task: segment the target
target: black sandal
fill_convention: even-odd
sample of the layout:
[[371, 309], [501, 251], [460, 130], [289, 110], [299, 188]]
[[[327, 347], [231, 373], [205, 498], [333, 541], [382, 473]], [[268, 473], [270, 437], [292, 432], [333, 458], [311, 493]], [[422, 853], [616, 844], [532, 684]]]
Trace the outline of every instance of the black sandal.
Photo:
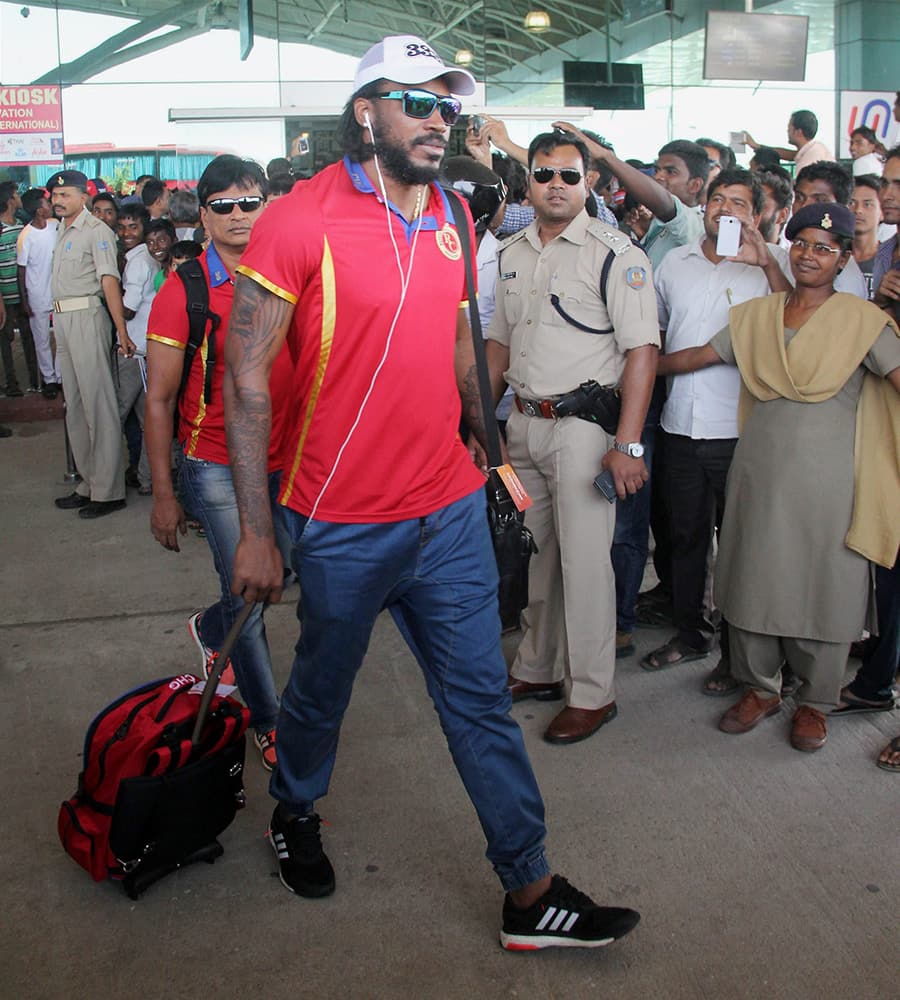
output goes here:
[[710, 655], [710, 650], [703, 651], [695, 649], [687, 645], [676, 635], [662, 646], [643, 657], [640, 662], [641, 667], [652, 672], [658, 671], [696, 660], [704, 659]]
[[[706, 695], [714, 697], [720, 697], [732, 695], [742, 684], [732, 676], [729, 660], [723, 658], [704, 680], [701, 690]], [[720, 681], [723, 686], [718, 686]]]

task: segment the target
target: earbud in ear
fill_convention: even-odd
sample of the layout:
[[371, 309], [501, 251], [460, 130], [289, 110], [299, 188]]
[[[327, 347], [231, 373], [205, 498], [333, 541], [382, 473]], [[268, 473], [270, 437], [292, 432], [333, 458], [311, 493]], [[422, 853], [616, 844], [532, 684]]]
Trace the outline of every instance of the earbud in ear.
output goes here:
[[365, 126], [371, 130], [372, 126], [371, 125], [369, 114], [367, 110], [363, 111], [364, 122]]

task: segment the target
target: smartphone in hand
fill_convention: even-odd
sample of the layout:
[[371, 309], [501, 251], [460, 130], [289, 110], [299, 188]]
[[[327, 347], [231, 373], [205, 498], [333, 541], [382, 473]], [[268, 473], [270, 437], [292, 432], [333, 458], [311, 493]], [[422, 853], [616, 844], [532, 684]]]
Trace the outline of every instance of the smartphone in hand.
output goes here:
[[603, 470], [593, 481], [593, 485], [599, 490], [609, 503], [613, 503], [617, 500], [617, 495], [614, 478], [609, 470]]
[[735, 217], [723, 215], [718, 218], [719, 225], [716, 249], [717, 255], [725, 257], [734, 256], [739, 252], [741, 232], [741, 221]]

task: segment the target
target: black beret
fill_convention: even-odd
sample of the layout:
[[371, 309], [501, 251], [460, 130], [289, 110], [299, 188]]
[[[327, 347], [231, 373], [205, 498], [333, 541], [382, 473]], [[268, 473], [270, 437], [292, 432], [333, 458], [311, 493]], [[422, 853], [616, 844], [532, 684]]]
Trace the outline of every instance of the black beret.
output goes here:
[[53, 191], [56, 187], [71, 186], [76, 187], [87, 192], [88, 183], [88, 179], [84, 173], [74, 170], [63, 170], [53, 174], [45, 185], [48, 191]]
[[855, 216], [846, 206], [836, 203], [821, 203], [815, 202], [806, 205], [792, 216], [786, 228], [786, 236], [788, 240], [793, 240], [797, 233], [806, 228], [814, 228], [823, 230], [837, 237], [854, 238]]

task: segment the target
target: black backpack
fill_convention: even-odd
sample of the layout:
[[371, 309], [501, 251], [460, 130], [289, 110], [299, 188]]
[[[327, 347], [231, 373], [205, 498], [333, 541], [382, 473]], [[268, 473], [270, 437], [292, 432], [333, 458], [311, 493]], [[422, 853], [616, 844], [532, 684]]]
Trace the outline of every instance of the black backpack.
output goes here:
[[[192, 259], [186, 261], [175, 270], [184, 285], [186, 296], [186, 309], [189, 321], [189, 337], [186, 346], [181, 380], [178, 392], [179, 399], [186, 388], [196, 353], [206, 336], [207, 342], [207, 361], [203, 394], [204, 404], [209, 405], [211, 399], [213, 370], [215, 366], [217, 345], [215, 336], [221, 324], [221, 317], [209, 308], [209, 288], [205, 275], [198, 259]], [[207, 322], [209, 322], [209, 329], [207, 334]]]

